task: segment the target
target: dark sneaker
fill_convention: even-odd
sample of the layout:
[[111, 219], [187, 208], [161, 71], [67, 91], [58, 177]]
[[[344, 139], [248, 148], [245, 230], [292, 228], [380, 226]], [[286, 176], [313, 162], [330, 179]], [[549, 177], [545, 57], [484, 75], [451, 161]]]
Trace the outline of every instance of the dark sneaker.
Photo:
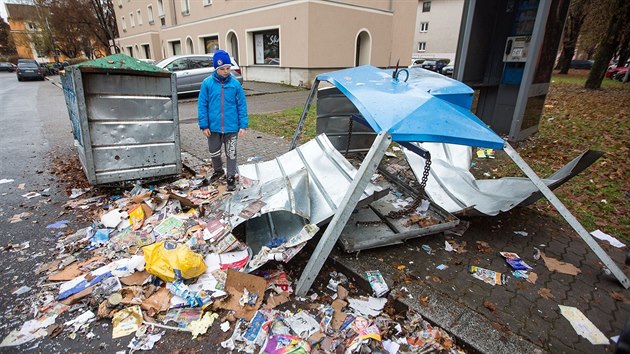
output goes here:
[[235, 177], [233, 176], [227, 178], [227, 190], [230, 191], [235, 191], [236, 189], [236, 184]]
[[215, 171], [209, 179], [210, 183], [212, 183], [218, 180], [223, 176], [223, 172], [221, 171]]

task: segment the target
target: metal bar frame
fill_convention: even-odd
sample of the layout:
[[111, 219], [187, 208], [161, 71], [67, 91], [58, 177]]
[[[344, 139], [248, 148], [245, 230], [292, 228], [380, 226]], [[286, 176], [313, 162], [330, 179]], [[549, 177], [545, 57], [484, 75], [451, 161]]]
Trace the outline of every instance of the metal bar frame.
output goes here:
[[305, 104], [304, 109], [301, 116], [297, 126], [293, 137], [289, 147], [289, 151], [290, 151], [296, 148], [299, 139], [302, 133], [304, 126], [306, 118], [310, 109], [311, 103], [317, 92], [320, 81], [316, 79], [313, 84], [310, 91]]
[[504, 150], [508, 155], [535, 185], [545, 197], [586, 243], [602, 262], [618, 280], [624, 288], [628, 289], [630, 286], [630, 280], [594, 239], [589, 233], [545, 184], [542, 180], [521, 157], [514, 149], [511, 145], [506, 142], [504, 146]]
[[387, 131], [382, 131], [377, 136], [373, 144], [362, 163], [349, 188], [336, 211], [334, 216], [324, 232], [301, 275], [296, 287], [296, 295], [303, 297], [308, 292], [344, 228], [371, 178], [377, 168], [392, 140], [391, 136]]

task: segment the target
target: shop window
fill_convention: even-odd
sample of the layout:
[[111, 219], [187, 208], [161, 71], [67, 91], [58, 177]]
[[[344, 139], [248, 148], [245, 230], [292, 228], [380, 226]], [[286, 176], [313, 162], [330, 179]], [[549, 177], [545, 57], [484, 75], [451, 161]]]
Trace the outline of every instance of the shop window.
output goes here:
[[280, 64], [280, 40], [278, 28], [273, 30], [254, 32], [253, 34], [255, 58], [255, 64], [278, 65]]

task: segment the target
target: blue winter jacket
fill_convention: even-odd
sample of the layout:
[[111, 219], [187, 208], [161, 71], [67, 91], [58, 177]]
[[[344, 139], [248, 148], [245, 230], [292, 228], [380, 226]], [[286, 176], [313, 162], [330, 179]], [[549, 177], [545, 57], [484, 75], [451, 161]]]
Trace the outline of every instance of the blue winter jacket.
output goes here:
[[212, 133], [234, 133], [239, 131], [239, 129], [248, 128], [248, 119], [246, 101], [244, 91], [240, 83], [230, 75], [224, 79], [215, 72], [203, 81], [198, 98], [198, 121], [200, 129], [204, 129], [209, 128]]

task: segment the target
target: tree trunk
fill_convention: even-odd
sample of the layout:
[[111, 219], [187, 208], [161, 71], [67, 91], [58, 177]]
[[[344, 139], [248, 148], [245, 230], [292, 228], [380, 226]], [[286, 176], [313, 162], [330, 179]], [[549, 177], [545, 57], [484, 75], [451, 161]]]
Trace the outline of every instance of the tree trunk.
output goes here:
[[594, 63], [585, 84], [585, 88], [593, 90], [599, 89], [610, 61], [615, 53], [620, 43], [621, 37], [628, 18], [630, 18], [630, 3], [626, 0], [617, 0], [612, 3], [614, 9], [608, 23], [608, 28], [606, 33], [599, 43]]
[[582, 25], [587, 14], [585, 10], [586, 6], [591, 0], [575, 0], [570, 4], [569, 14], [564, 28], [563, 45], [560, 57], [558, 61], [557, 69], [559, 69], [561, 74], [567, 74], [576, 49], [578, 39]]

